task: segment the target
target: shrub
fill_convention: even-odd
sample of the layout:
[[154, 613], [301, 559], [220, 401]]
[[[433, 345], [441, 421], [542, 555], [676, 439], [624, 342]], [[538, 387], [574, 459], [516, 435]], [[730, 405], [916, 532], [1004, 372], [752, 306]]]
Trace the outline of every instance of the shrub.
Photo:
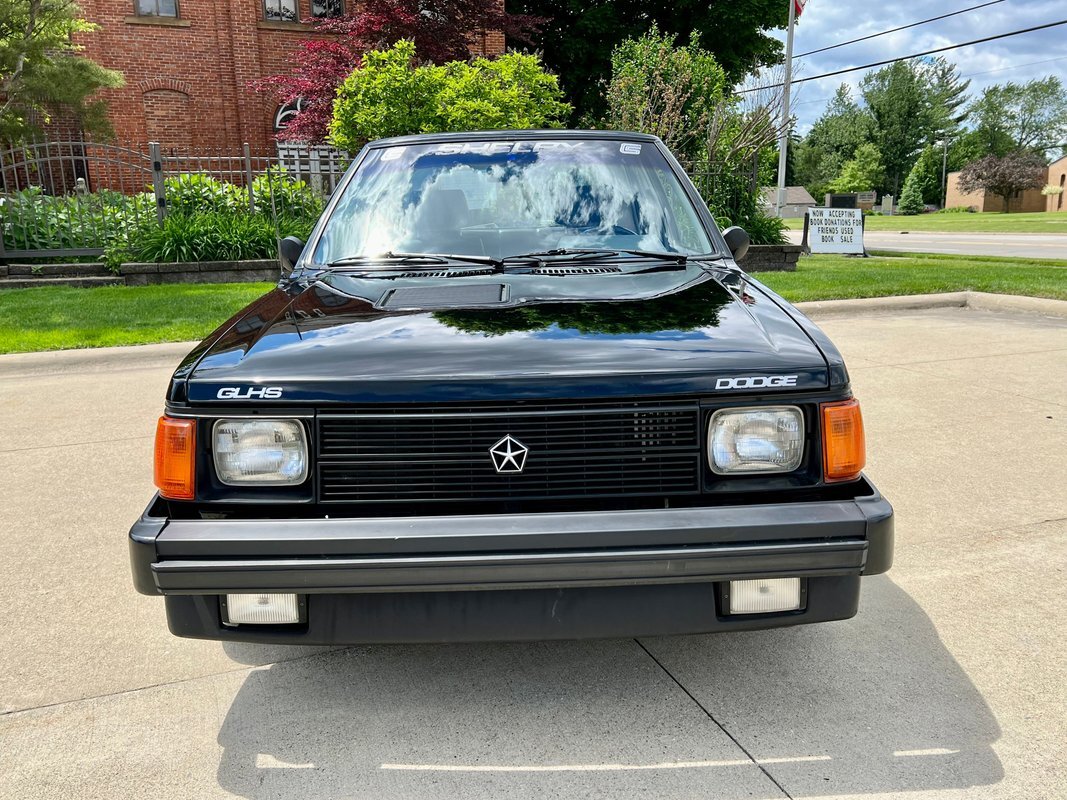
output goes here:
[[164, 190], [169, 213], [186, 214], [213, 211], [235, 211], [242, 208], [247, 208], [247, 195], [242, 188], [204, 173], [188, 173], [164, 179]]
[[161, 262], [225, 261], [273, 258], [277, 256], [277, 239], [289, 235], [308, 237], [312, 221], [288, 217], [279, 217], [277, 231], [271, 217], [256, 214], [219, 212], [215, 211], [188, 215], [172, 214], [166, 218], [162, 226], [145, 226], [136, 230], [127, 241], [108, 248], [104, 259], [113, 270], [124, 261]]
[[351, 73], [338, 90], [330, 131], [331, 142], [341, 149], [355, 151], [368, 140], [404, 134], [513, 128], [559, 127], [572, 109], [563, 101], [556, 77], [546, 72], [537, 56], [510, 53], [495, 59], [479, 58], [471, 62], [454, 61], [441, 66], [416, 64], [414, 43], [402, 39], [393, 48], [365, 53], [362, 65]]
[[279, 165], [270, 168], [253, 180], [252, 187], [257, 213], [277, 213], [284, 216], [306, 217], [313, 220], [321, 214], [324, 206], [323, 198], [305, 181], [293, 178], [284, 167]]
[[675, 38], [654, 26], [641, 37], [625, 40], [612, 51], [612, 75], [607, 91], [608, 110], [603, 127], [618, 130], [633, 130], [659, 136], [678, 157], [692, 164], [699, 158], [708, 125], [717, 106], [723, 101], [726, 87], [725, 73], [711, 53], [699, 47], [696, 32], [687, 46], [675, 46]]
[[785, 234], [786, 226], [784, 220], [779, 217], [766, 215], [758, 211], [740, 224], [749, 235], [752, 245], [771, 245], [784, 244], [788, 241]]
[[155, 220], [155, 202], [149, 193], [127, 196], [117, 192], [105, 191], [84, 195], [55, 196], [45, 195], [37, 186], [0, 197], [0, 220], [5, 248], [12, 250], [29, 249], [42, 250], [79, 248], [103, 246], [114, 239], [124, 239], [131, 230], [146, 222]]

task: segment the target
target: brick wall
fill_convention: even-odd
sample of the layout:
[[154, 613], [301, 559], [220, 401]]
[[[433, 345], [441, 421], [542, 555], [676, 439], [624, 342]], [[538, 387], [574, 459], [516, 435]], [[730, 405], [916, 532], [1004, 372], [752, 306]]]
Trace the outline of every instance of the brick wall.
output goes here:
[[[300, 41], [319, 36], [309, 24], [264, 21], [262, 0], [178, 0], [179, 18], [135, 17], [133, 0], [81, 0], [84, 16], [101, 27], [94, 33], [79, 37], [89, 58], [123, 73], [127, 85], [101, 93], [109, 102], [110, 116], [119, 141], [140, 143], [155, 139], [169, 149], [216, 150], [237, 151], [247, 141], [257, 153], [273, 147], [275, 102], [246, 88], [251, 81], [288, 70], [290, 55]], [[494, 54], [504, 51], [504, 36], [498, 32], [472, 34], [472, 52]], [[311, 0], [297, 0], [301, 20], [311, 20]]]
[[1058, 195], [1052, 195], [1045, 197], [1047, 211], [1067, 211], [1067, 155], [1050, 165], [1048, 184], [1062, 188], [1064, 192]]

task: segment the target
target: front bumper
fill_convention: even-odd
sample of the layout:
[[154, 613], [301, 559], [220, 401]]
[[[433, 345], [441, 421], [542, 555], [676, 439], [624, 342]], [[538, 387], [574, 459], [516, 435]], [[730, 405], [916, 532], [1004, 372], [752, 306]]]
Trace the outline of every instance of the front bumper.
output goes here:
[[[865, 479], [857, 497], [849, 500], [628, 511], [335, 519], [179, 520], [156, 515], [160, 504], [153, 503], [129, 533], [135, 587], [142, 593], [166, 595], [172, 631], [185, 636], [312, 643], [403, 641], [672, 633], [791, 624], [842, 618], [855, 614], [860, 576], [884, 572], [891, 566], [893, 543], [892, 508]], [[802, 612], [725, 619], [713, 598], [724, 581], [757, 577], [799, 577], [807, 579], [808, 601]], [[304, 629], [225, 628], [219, 621], [218, 594], [284, 592], [308, 595], [308, 626]], [[703, 598], [695, 617], [688, 612], [697, 595]], [[560, 620], [560, 599], [570, 612]]]

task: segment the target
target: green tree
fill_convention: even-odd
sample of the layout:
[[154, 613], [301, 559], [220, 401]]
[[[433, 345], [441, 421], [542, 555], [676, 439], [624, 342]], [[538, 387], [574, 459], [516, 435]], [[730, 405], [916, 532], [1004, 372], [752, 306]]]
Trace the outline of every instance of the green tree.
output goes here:
[[959, 111], [966, 99], [965, 92], [968, 84], [960, 78], [954, 65], [941, 59], [929, 61], [902, 61], [887, 66], [865, 77], [861, 85], [864, 100], [874, 122], [874, 140], [879, 143], [886, 170], [885, 191], [896, 193], [922, 147], [955, 135], [967, 114]]
[[941, 151], [928, 144], [920, 153], [913, 166], [911, 172], [916, 173], [920, 193], [924, 203], [937, 204], [942, 201], [942, 191], [941, 174], [942, 166]]
[[984, 147], [977, 157], [990, 155], [1003, 156], [1014, 150], [1021, 149], [1043, 152], [1059, 147], [1067, 140], [1067, 90], [1058, 77], [1050, 76], [1044, 79], [1036, 79], [1023, 84], [1010, 83], [987, 87], [971, 107], [975, 133]]
[[880, 184], [884, 174], [881, 156], [876, 146], [870, 143], [864, 143], [857, 148], [852, 159], [845, 163], [839, 175], [830, 185], [831, 192], [851, 192], [870, 191]]
[[768, 32], [786, 27], [789, 5], [781, 0], [677, 0], [665, 3], [650, 3], [645, 0], [539, 0], [509, 0], [507, 6], [510, 13], [531, 15], [543, 19], [538, 43], [547, 66], [559, 75], [567, 98], [576, 108], [577, 116], [598, 119], [607, 111], [604, 92], [611, 70], [611, 55], [615, 47], [627, 39], [641, 37], [654, 23], [665, 33], [682, 37], [698, 32], [700, 47], [714, 54], [731, 84], [737, 82], [755, 68], [781, 62], [782, 45]]
[[903, 215], [912, 215], [922, 213], [924, 206], [920, 184], [920, 177], [918, 171], [913, 167], [905, 181], [898, 204], [898, 212]]
[[478, 58], [471, 62], [451, 62], [444, 65], [418, 65], [415, 61], [415, 47], [411, 41], [402, 40], [390, 49], [365, 53], [362, 67], [353, 71], [339, 88], [330, 127], [330, 139], [337, 147], [354, 151], [371, 139], [414, 133], [512, 128], [559, 127], [572, 108], [562, 101], [556, 77], [545, 72], [536, 56], [511, 53], [495, 59]]
[[622, 42], [612, 53], [612, 73], [607, 92], [608, 111], [604, 121], [607, 127], [619, 130], [634, 130], [659, 136], [675, 155], [693, 165], [699, 157], [713, 110], [725, 99], [726, 76], [712, 55], [698, 45], [695, 33], [687, 46], [675, 46], [675, 36], [661, 32], [654, 24], [650, 31], [639, 37]]
[[1008, 132], [998, 125], [981, 125], [981, 126], [963, 133], [951, 142], [948, 155], [948, 171], [958, 171], [970, 163], [988, 155], [1003, 156], [1015, 149], [1015, 144]]
[[927, 88], [927, 144], [932, 143], [936, 140], [952, 139], [958, 136], [962, 123], [969, 117], [969, 110], [965, 107], [969, 98], [966, 93], [971, 81], [962, 78], [956, 65], [939, 57], [930, 61], [920, 62], [920, 71]]
[[814, 197], [819, 198], [830, 190], [830, 184], [840, 173], [845, 163], [854, 156], [858, 147], [872, 140], [874, 127], [872, 117], [855, 102], [847, 85], [842, 84], [820, 118], [816, 121], [807, 135], [796, 149], [795, 160], [795, 170], [796, 180], [806, 187]]
[[104, 68], [77, 53], [82, 49], [74, 43], [75, 35], [89, 33], [97, 27], [80, 18], [80, 8], [69, 0], [0, 0], [0, 140], [17, 141], [37, 132], [57, 114], [68, 114], [86, 130], [105, 134], [110, 132], [104, 101], [92, 97], [99, 89], [117, 87], [123, 84], [122, 74]]

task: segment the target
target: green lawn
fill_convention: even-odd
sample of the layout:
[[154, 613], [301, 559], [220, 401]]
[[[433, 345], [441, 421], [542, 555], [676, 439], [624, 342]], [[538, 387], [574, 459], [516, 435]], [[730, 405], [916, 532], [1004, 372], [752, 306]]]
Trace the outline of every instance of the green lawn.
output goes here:
[[[0, 291], [0, 353], [138, 344], [199, 339], [246, 304], [270, 289], [270, 284], [171, 285], [144, 287], [108, 287], [89, 289], [50, 287]], [[882, 255], [865, 259], [826, 255], [803, 257], [796, 272], [758, 273], [756, 277], [792, 301], [869, 297], [971, 290], [1067, 299], [1067, 261], [933, 255]]]
[[0, 353], [199, 340], [241, 308], [270, 289], [271, 283], [243, 284], [188, 285], [182, 284], [141, 287], [112, 286], [87, 289], [67, 287], [46, 287], [0, 291]]
[[930, 254], [910, 255], [882, 253], [869, 258], [855, 258], [833, 255], [802, 256], [796, 272], [777, 272], [757, 273], [756, 277], [792, 302], [951, 292], [965, 290], [1044, 297], [1067, 300], [1067, 261]]
[[[870, 231], [962, 232], [1067, 234], [1067, 211], [1048, 213], [936, 213], [911, 216], [881, 216], [871, 215], [866, 217], [865, 228]], [[803, 218], [788, 218], [784, 220], [791, 229], [803, 230]]]

